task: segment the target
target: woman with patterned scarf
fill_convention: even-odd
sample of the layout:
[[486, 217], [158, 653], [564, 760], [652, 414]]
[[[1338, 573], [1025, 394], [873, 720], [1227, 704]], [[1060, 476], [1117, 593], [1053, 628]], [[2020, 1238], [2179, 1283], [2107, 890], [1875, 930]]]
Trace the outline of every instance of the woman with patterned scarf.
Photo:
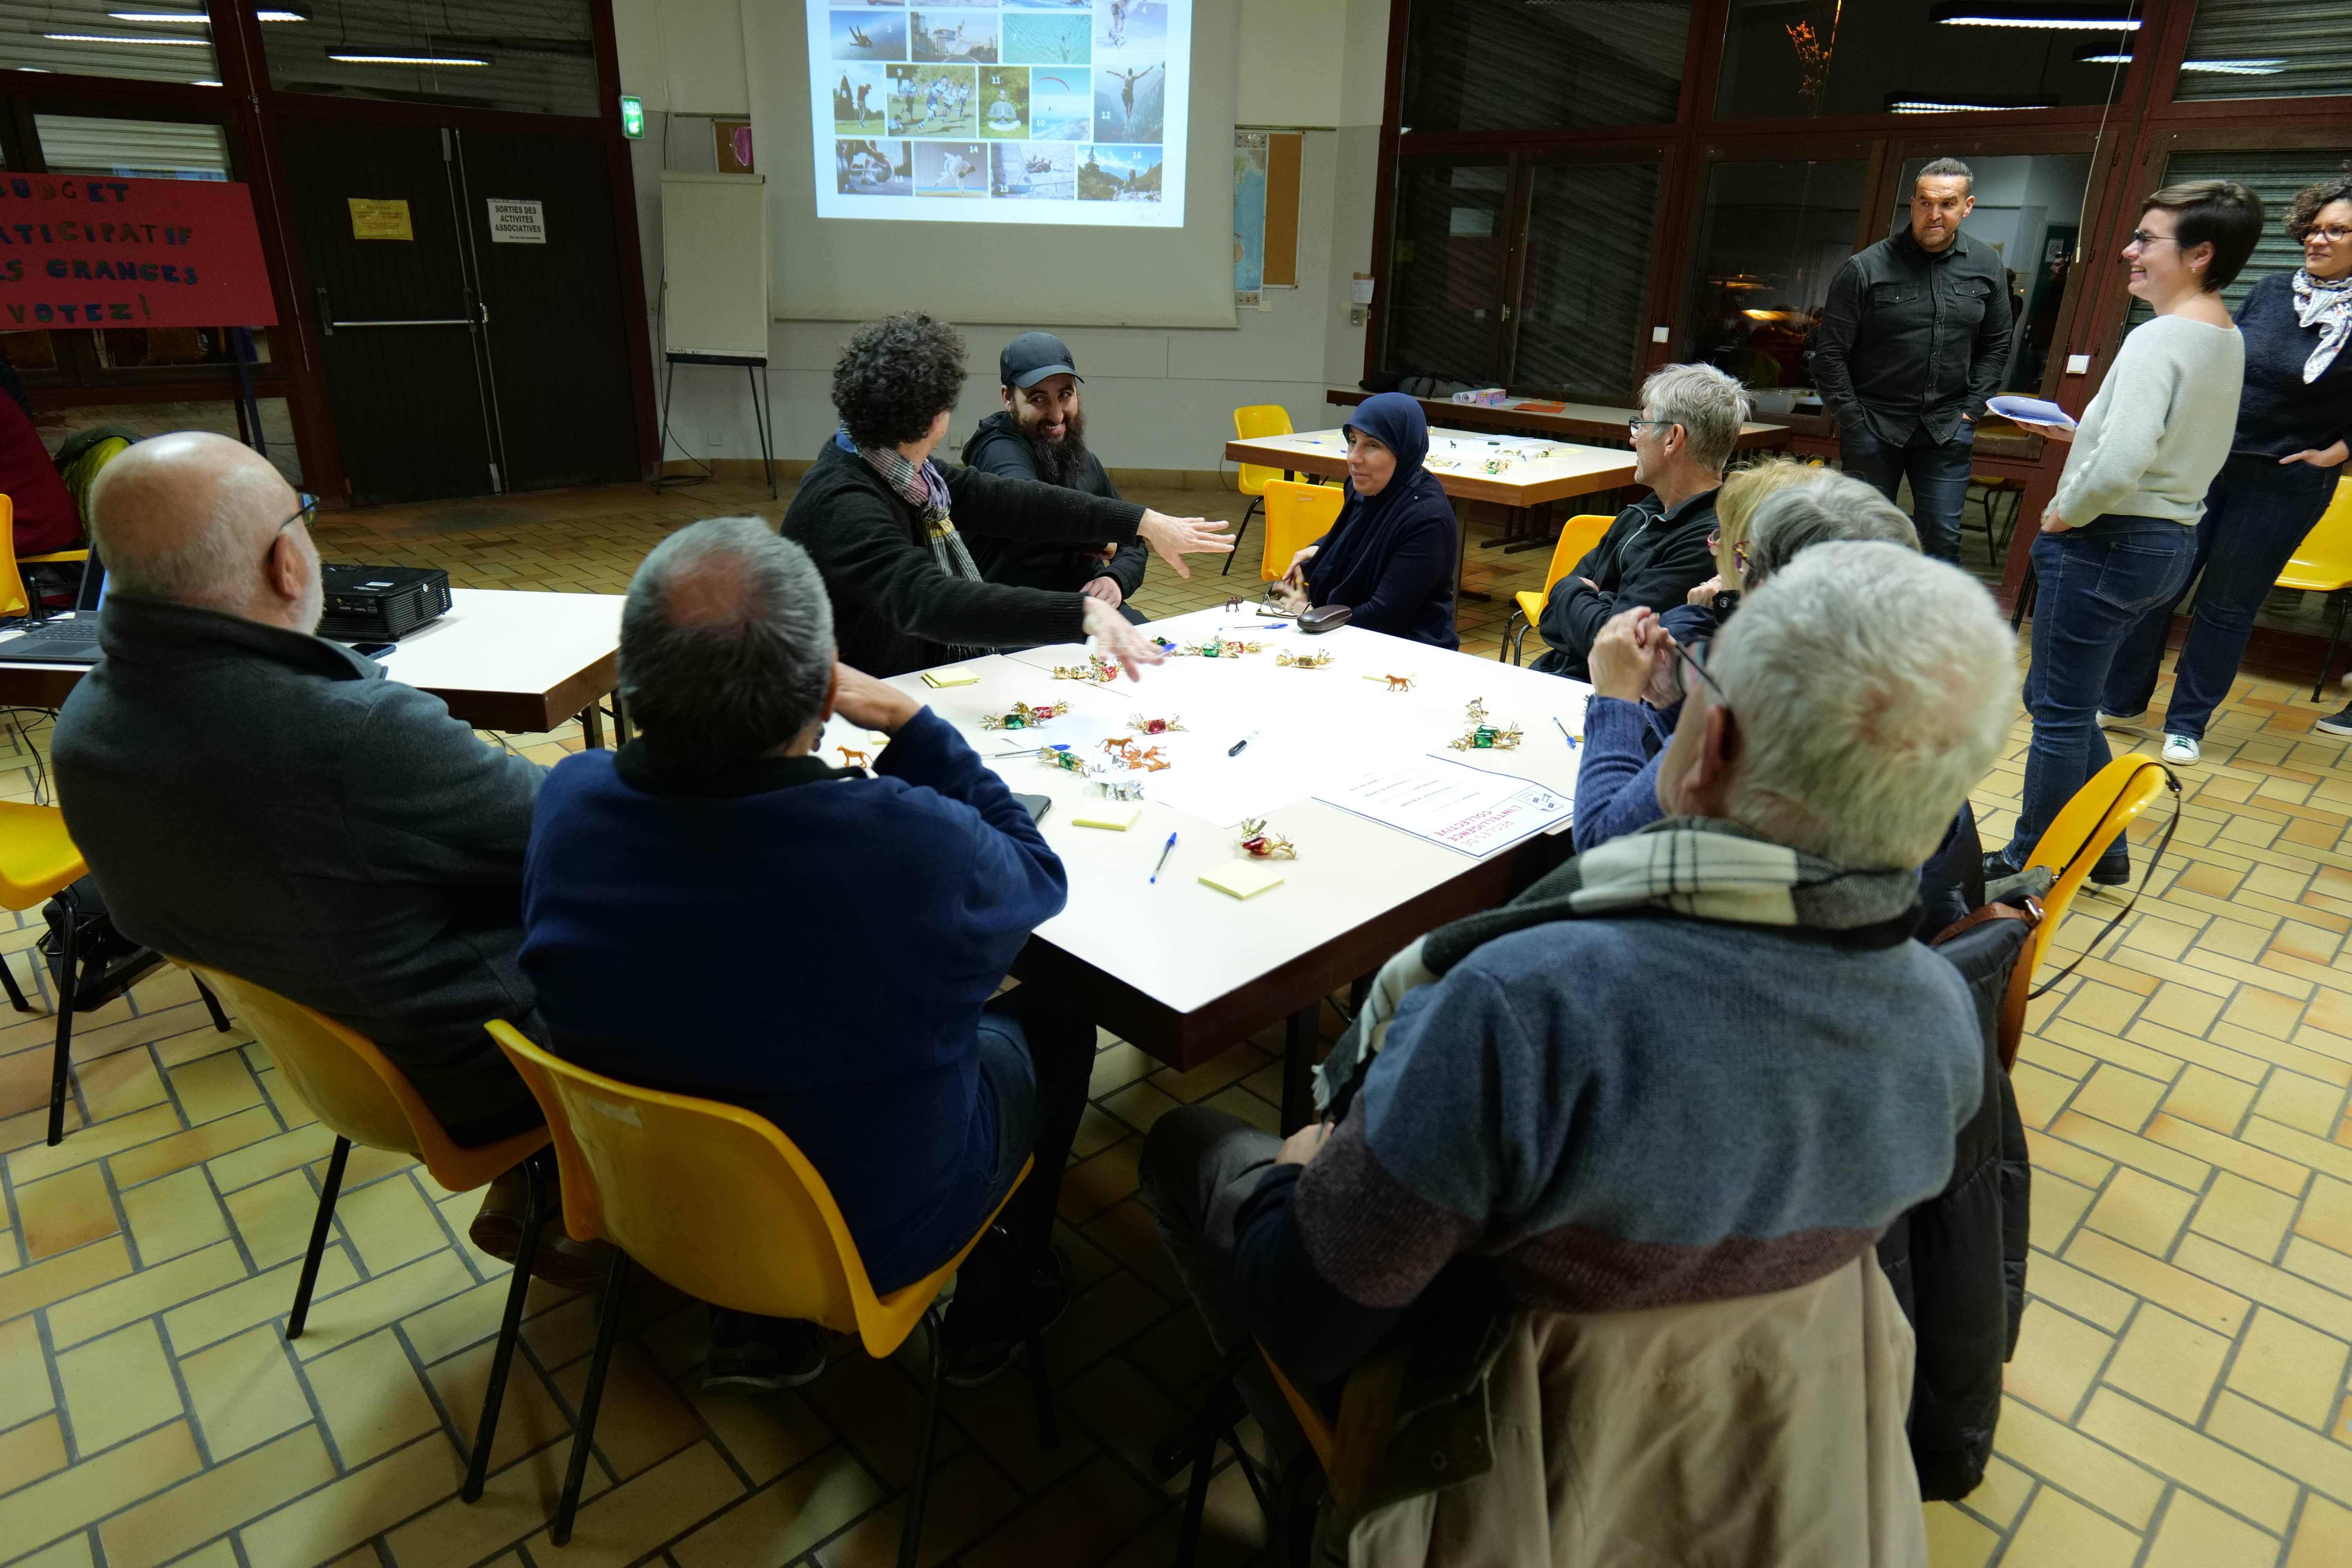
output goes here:
[[[2352, 353], [2343, 353], [2352, 331], [2352, 175], [2302, 188], [2290, 204], [2285, 233], [2303, 247], [2304, 265], [2293, 272], [2274, 272], [2254, 284], [2235, 313], [2245, 351], [2245, 381], [2231, 456], [2212, 482], [2197, 533], [2191, 575], [2171, 602], [2149, 609], [2115, 657], [2101, 704], [2103, 723], [2129, 725], [2143, 716], [2153, 692], [2174, 609], [2194, 584], [2197, 597], [2163, 726], [2166, 763], [2196, 763], [2210, 713], [2228, 696], [2257, 613], [2278, 576], [2333, 499], [2352, 432]], [[2331, 734], [2352, 735], [2352, 706], [2317, 725]]]
[[1116, 609], [1087, 595], [990, 583], [982, 579], [958, 530], [958, 517], [976, 532], [1021, 541], [1117, 546], [1139, 537], [1185, 576], [1184, 554], [1230, 552], [1223, 521], [1173, 518], [1130, 503], [932, 461], [964, 383], [964, 342], [950, 326], [918, 313], [894, 316], [861, 327], [835, 366], [832, 395], [842, 424], [804, 477], [782, 521], [782, 533], [806, 548], [824, 579], [834, 612], [840, 660], [879, 678], [929, 668], [983, 652], [1095, 639], [1104, 653], [1121, 661], [1129, 676], [1163, 658]]

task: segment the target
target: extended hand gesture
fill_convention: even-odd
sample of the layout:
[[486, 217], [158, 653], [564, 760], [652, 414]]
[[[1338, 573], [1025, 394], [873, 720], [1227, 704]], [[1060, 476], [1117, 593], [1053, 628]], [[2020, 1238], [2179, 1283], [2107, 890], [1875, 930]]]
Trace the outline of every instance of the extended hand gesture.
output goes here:
[[1192, 572], [1182, 557], [1193, 553], [1224, 554], [1233, 552], [1234, 542], [1224, 532], [1231, 525], [1223, 520], [1208, 520], [1197, 517], [1179, 519], [1147, 509], [1138, 527], [1138, 534], [1181, 576], [1189, 577]]

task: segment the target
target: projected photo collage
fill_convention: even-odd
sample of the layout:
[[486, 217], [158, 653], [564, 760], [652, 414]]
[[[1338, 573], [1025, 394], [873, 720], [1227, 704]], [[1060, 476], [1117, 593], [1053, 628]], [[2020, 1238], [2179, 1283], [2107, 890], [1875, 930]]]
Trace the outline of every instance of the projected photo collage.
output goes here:
[[829, 58], [813, 64], [830, 82], [835, 195], [983, 203], [1160, 203], [1171, 34], [1169, 0], [966, 0], [940, 6], [828, 0]]

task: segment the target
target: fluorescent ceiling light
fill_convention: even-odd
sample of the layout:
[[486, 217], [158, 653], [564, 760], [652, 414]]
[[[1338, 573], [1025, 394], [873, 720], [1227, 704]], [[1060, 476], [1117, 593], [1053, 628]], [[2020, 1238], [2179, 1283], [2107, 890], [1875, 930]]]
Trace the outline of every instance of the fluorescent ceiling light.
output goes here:
[[222, 81], [208, 79], [194, 80], [190, 84], [204, 87], [209, 87], [215, 88], [223, 86]]
[[2060, 30], [2099, 31], [2137, 31], [2142, 25], [2140, 19], [2114, 17], [2018, 16], [2014, 17], [1975, 15], [1957, 15], [1937, 18], [1941, 25]]
[[257, 20], [265, 23], [306, 23], [310, 18], [303, 13], [284, 9], [264, 9], [257, 12]]
[[197, 12], [169, 11], [116, 11], [109, 13], [110, 18], [132, 23], [169, 25], [177, 24], [207, 25], [209, 20], [207, 14]]
[[[2254, 76], [2277, 74], [2284, 69], [2288, 62], [2283, 59], [2245, 59], [2242, 60], [2184, 60], [2179, 68], [2184, 72]], [[2078, 63], [2120, 65], [2129, 64], [2136, 58], [2131, 54], [2106, 52], [2076, 56]]]
[[398, 54], [370, 54], [330, 52], [327, 58], [343, 63], [446, 67], [488, 67], [492, 63], [488, 58], [459, 57], [441, 57]]
[[47, 40], [119, 45], [184, 47], [210, 48], [209, 39], [192, 37], [156, 37], [91, 35], [51, 32], [44, 35]]
[[2135, 58], [2132, 54], [2106, 52], [2077, 56], [2078, 63], [2118, 65], [2129, 64]]
[[1907, 114], [1972, 111], [1998, 111], [2050, 108], [2054, 106], [2044, 102], [2028, 103], [1990, 104], [1917, 100], [1896, 100], [1889, 104], [1889, 112]]

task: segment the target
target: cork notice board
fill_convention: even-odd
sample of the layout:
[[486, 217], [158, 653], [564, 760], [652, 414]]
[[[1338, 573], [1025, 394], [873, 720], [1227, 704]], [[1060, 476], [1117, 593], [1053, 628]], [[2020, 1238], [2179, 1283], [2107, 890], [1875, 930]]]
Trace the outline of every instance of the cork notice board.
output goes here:
[[405, 199], [374, 199], [348, 197], [354, 240], [414, 240], [409, 204]]

